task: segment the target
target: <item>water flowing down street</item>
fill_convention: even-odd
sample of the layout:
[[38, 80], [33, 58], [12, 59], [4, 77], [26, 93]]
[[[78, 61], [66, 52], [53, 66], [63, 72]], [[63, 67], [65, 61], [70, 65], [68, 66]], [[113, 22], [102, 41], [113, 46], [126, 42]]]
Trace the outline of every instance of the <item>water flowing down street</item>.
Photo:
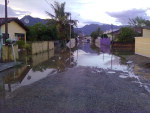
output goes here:
[[0, 103], [0, 113], [150, 113], [150, 80], [148, 77], [150, 73], [148, 68], [143, 68], [136, 64], [132, 61], [127, 61], [121, 57], [110, 51], [108, 47], [102, 47], [101, 49], [87, 42], [85, 42], [78, 45], [71, 49], [67, 48], [61, 51], [57, 50], [39, 54], [31, 56], [28, 58], [24, 58], [24, 64], [17, 67], [1, 73], [7, 75], [0, 79], [1, 86]]

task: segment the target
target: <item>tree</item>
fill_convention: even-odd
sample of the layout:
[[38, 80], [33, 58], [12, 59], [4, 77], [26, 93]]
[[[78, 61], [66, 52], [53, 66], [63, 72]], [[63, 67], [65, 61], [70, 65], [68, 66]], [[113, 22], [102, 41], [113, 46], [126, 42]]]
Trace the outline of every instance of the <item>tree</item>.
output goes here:
[[98, 38], [98, 36], [99, 36], [97, 32], [93, 32], [92, 31], [91, 36], [94, 40]]
[[99, 37], [102, 33], [103, 35], [103, 32], [99, 26], [97, 30], [98, 35]]
[[101, 38], [108, 38], [108, 35], [107, 34], [103, 34], [102, 33]]
[[137, 17], [133, 19], [129, 18], [129, 24], [132, 26], [136, 27], [140, 27], [141, 28], [145, 26], [150, 27], [150, 21], [148, 20], [146, 20], [141, 17], [138, 17], [137, 15]]
[[118, 34], [118, 38], [117, 36], [119, 42], [134, 42], [134, 38], [136, 35], [135, 31], [131, 28], [129, 27], [124, 27], [120, 29], [120, 33]]
[[50, 25], [52, 26], [41, 24], [43, 23], [38, 23], [33, 26], [30, 26], [29, 28], [29, 32], [26, 34], [28, 35], [27, 38], [28, 36], [27, 40], [30, 41], [45, 41], [54, 40], [58, 40], [57, 32], [56, 27], [55, 25]]
[[71, 16], [71, 13], [65, 12], [65, 1], [64, 3], [54, 2], [54, 6], [52, 3], [51, 6], [54, 12], [54, 14], [49, 13], [51, 12], [45, 12], [56, 21], [56, 26], [59, 38], [62, 40], [64, 46], [64, 44], [69, 38], [69, 36], [70, 24], [75, 25], [76, 25], [76, 21], [72, 20], [69, 20], [69, 16]]
[[100, 26], [97, 30], [91, 33], [91, 37], [93, 38], [93, 42], [95, 42], [96, 39], [100, 36], [101, 36], [102, 32], [103, 33], [100, 28]]

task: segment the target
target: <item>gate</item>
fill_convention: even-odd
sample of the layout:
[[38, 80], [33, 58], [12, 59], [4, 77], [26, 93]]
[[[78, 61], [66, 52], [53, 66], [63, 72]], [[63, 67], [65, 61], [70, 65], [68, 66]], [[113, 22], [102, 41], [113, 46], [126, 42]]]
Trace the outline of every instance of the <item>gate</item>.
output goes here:
[[101, 38], [100, 41], [100, 47], [102, 52], [105, 53], [110, 53], [110, 47], [111, 43], [110, 38]]

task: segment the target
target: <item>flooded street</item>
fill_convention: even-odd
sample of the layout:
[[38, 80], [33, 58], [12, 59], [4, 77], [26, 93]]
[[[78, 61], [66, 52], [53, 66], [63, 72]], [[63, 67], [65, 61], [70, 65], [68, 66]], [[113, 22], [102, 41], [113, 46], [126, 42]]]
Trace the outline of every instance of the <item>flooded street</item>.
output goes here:
[[0, 73], [0, 113], [150, 113], [150, 68], [142, 67], [136, 64], [132, 61], [128, 61], [121, 57], [116, 54], [110, 54], [113, 53], [108, 47], [103, 47], [99, 48], [89, 43], [83, 43], [71, 49], [67, 48], [60, 50], [54, 50], [36, 55], [30, 56], [21, 56], [19, 60], [24, 63], [16, 67]]

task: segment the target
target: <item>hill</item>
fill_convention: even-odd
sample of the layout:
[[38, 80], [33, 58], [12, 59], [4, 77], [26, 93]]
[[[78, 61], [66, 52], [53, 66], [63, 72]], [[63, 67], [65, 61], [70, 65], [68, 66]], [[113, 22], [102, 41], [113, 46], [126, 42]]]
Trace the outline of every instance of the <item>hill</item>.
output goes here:
[[[98, 23], [94, 24], [91, 24], [83, 26], [85, 27], [80, 28], [76, 28], [73, 30], [77, 33], [83, 33], [85, 35], [90, 35], [92, 32], [97, 30], [98, 28], [99, 27], [100, 27], [102, 31], [107, 31], [112, 29], [112, 25], [106, 24], [101, 24], [103, 23], [99, 24]], [[28, 15], [29, 16], [25, 16], [21, 19], [20, 19], [26, 26], [30, 26], [35, 25], [35, 24], [40, 22], [41, 23], [46, 24], [47, 22], [47, 20], [38, 18], [35, 18]], [[119, 29], [124, 26], [119, 26], [113, 25], [113, 29]]]
[[75, 32], [78, 33], [79, 33], [79, 32], [84, 34], [85, 35], [90, 35], [92, 32], [97, 30], [99, 26], [101, 29], [101, 30], [105, 32], [106, 31], [112, 30], [112, 26], [114, 30], [115, 29], [119, 29], [124, 26], [120, 26], [112, 25], [114, 26], [107, 24], [100, 25], [98, 24], [92, 24], [88, 25], [83, 26], [85, 27], [79, 28], [75, 28]]
[[27, 26], [32, 26], [36, 24], [37, 23], [41, 23], [46, 24], [46, 20], [38, 18], [35, 18], [28, 15], [29, 16], [25, 16], [21, 19], [20, 20]]

